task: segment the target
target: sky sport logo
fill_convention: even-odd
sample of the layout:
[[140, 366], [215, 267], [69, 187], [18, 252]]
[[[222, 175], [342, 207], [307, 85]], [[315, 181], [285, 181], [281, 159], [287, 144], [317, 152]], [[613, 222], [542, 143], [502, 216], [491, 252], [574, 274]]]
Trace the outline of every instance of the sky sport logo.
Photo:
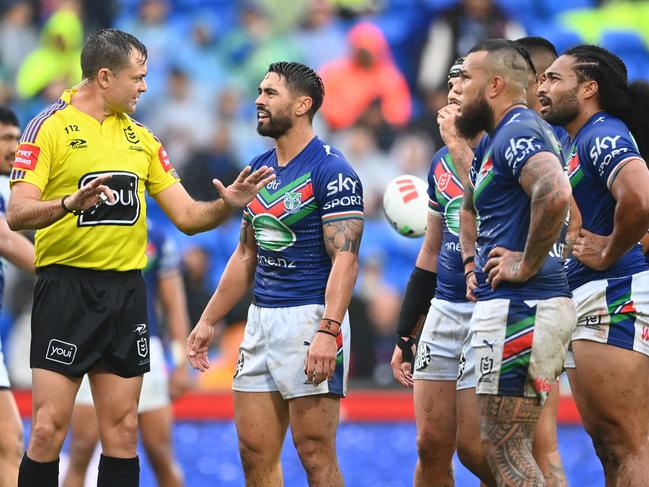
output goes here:
[[52, 339], [49, 343], [46, 355], [46, 359], [49, 360], [67, 365], [72, 364], [76, 355], [77, 348], [76, 345], [56, 339]]

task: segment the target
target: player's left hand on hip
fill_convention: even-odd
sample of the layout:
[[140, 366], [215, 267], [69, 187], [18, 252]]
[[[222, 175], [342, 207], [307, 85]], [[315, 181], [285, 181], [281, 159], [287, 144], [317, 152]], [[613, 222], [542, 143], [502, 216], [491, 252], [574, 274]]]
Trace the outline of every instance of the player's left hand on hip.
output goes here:
[[579, 234], [574, 243], [572, 255], [578, 259], [581, 263], [590, 268], [599, 271], [603, 271], [611, 266], [613, 262], [608, 262], [606, 255], [606, 250], [610, 237], [598, 235], [581, 228]]
[[227, 205], [233, 208], [239, 208], [244, 206], [252, 200], [258, 191], [275, 179], [275, 175], [273, 169], [265, 166], [263, 166], [252, 173], [250, 166], [246, 166], [231, 185], [226, 188], [219, 179], [214, 179], [213, 182], [220, 196]]
[[518, 283], [527, 281], [530, 277], [525, 271], [523, 265], [523, 253], [511, 251], [501, 247], [494, 247], [488, 255], [488, 259], [484, 267], [483, 272], [488, 273], [486, 281], [494, 290], [503, 281], [514, 282]]
[[335, 337], [322, 333], [316, 333], [307, 352], [305, 371], [307, 378], [307, 382], [312, 383], [316, 385], [331, 378], [335, 371], [337, 346]]

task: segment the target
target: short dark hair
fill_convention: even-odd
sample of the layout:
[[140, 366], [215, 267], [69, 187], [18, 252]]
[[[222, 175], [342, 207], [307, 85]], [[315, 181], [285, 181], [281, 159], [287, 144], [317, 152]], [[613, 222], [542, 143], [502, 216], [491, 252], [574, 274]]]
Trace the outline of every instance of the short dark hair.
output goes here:
[[513, 73], [517, 73], [520, 79], [516, 80], [521, 88], [526, 89], [528, 82], [528, 68], [536, 77], [536, 71], [529, 55], [525, 50], [513, 41], [505, 39], [490, 39], [478, 42], [470, 49], [469, 53], [485, 51], [498, 57], [499, 61], [505, 69]]
[[549, 40], [542, 37], [534, 36], [529, 36], [518, 39], [514, 42], [525, 49], [531, 56], [540, 55], [546, 55], [557, 59], [558, 54], [554, 45]]
[[18, 119], [15, 113], [9, 108], [5, 106], [0, 106], [0, 124], [11, 125], [16, 127], [20, 127]]
[[313, 101], [312, 106], [308, 114], [311, 121], [316, 113], [322, 105], [324, 97], [324, 85], [320, 76], [311, 68], [301, 63], [281, 61], [270, 64], [267, 73], [273, 72], [284, 78], [289, 89], [296, 93], [309, 96]]
[[138, 51], [142, 56], [145, 62], [148, 56], [146, 46], [131, 34], [112, 28], [105, 28], [90, 36], [87, 40], [83, 48], [81, 55], [81, 61], [82, 77], [85, 79], [90, 79], [94, 77], [101, 68], [107, 68], [116, 72], [128, 66], [131, 54], [133, 50]]

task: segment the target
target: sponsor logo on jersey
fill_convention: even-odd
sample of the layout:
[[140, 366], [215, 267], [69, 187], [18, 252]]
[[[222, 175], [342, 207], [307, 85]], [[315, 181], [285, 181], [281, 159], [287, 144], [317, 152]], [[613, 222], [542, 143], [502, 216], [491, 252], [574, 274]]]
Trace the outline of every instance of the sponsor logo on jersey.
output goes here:
[[46, 359], [52, 361], [68, 365], [72, 364], [76, 355], [77, 346], [73, 344], [56, 339], [51, 339], [49, 343], [46, 355]]
[[79, 216], [77, 226], [116, 225], [133, 225], [138, 219], [140, 215], [140, 202], [138, 196], [138, 185], [139, 179], [137, 175], [129, 172], [121, 171], [123, 172], [111, 172], [91, 173], [82, 177], [79, 183], [79, 187], [84, 185], [104, 174], [110, 174], [113, 176], [105, 183], [111, 190], [116, 202], [107, 201], [103, 204], [89, 213], [85, 213]]
[[262, 249], [270, 251], [281, 251], [293, 245], [296, 240], [296, 235], [289, 227], [272, 214], [265, 213], [253, 217], [252, 223], [257, 243]]
[[[618, 148], [617, 146], [618, 140], [622, 137], [618, 135], [613, 137], [608, 136], [596, 138], [594, 144], [589, 151], [589, 155], [593, 164], [596, 165], [599, 175], [603, 175], [607, 167], [616, 156], [628, 152], [628, 147], [622, 147]], [[599, 158], [604, 151], [610, 151], [603, 158], [601, 162], [599, 162]]]
[[322, 209], [326, 211], [340, 206], [359, 206], [362, 204], [362, 200], [360, 196], [350, 195], [352, 196], [344, 196], [340, 198], [334, 198], [326, 203], [322, 208]]
[[31, 170], [33, 171], [36, 167], [41, 149], [37, 146], [27, 143], [22, 143], [17, 147], [14, 164], [14, 168], [18, 169]]
[[68, 142], [68, 146], [72, 149], [88, 148], [87, 141], [83, 139], [72, 139]]
[[510, 167], [514, 167], [528, 158], [533, 153], [541, 148], [540, 144], [534, 142], [538, 139], [534, 137], [521, 137], [509, 139], [508, 146], [505, 152], [505, 159]]
[[297, 267], [295, 262], [290, 260], [283, 257], [279, 257], [267, 256], [258, 254], [257, 259], [259, 265], [265, 265], [289, 269], [294, 269]]
[[299, 209], [301, 204], [302, 198], [302, 193], [298, 192], [286, 192], [284, 196], [284, 206], [286, 211], [290, 214], [296, 213]]
[[348, 176], [344, 176], [342, 173], [338, 173], [337, 178], [334, 180], [329, 182], [326, 187], [328, 191], [326, 195], [331, 196], [339, 192], [344, 191], [350, 191], [355, 194], [356, 192], [356, 188], [358, 184], [358, 180], [352, 178]]
[[164, 171], [168, 172], [174, 169], [170, 162], [168, 155], [166, 151], [163, 146], [160, 146], [158, 153], [158, 155], [159, 159]]
[[123, 131], [128, 142], [132, 144], [137, 144], [140, 142], [138, 137], [136, 133], [130, 125], [128, 127], [123, 129]]

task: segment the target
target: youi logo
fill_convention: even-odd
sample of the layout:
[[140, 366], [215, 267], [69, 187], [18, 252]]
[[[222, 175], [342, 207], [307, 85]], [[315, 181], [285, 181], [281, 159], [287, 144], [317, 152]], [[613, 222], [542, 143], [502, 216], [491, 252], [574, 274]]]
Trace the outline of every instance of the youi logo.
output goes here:
[[49, 343], [45, 359], [68, 365], [72, 364], [76, 355], [77, 346], [73, 344], [56, 339], [52, 339]]

